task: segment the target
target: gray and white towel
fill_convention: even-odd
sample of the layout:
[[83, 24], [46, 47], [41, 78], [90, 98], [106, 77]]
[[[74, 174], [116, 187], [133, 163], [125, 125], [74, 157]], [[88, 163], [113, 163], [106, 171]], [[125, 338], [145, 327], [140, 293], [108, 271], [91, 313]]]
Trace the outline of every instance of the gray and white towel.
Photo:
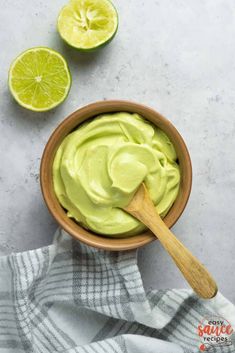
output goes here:
[[[235, 307], [220, 294], [210, 301], [201, 300], [189, 290], [157, 290], [146, 294], [137, 265], [136, 251], [118, 252], [101, 251], [84, 245], [72, 239], [62, 231], [58, 231], [53, 244], [49, 247], [7, 256], [0, 258], [0, 353], [21, 353], [26, 352], [45, 353], [49, 352], [78, 353], [165, 353], [198, 352], [202, 342], [198, 334], [198, 326], [201, 320], [206, 317], [222, 317], [235, 324]], [[228, 346], [208, 346], [209, 352], [234, 352], [234, 338], [232, 334], [232, 344]]]

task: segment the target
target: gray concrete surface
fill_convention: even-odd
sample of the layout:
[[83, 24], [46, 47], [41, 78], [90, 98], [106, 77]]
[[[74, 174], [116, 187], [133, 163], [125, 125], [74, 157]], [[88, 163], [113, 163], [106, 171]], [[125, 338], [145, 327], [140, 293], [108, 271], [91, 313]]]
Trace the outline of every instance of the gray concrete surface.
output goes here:
[[[214, 275], [223, 294], [235, 303], [235, 283], [233, 274], [235, 266], [235, 239], [234, 234], [235, 218], [235, 22], [234, 1], [230, 0], [115, 0], [120, 16], [120, 27], [116, 39], [107, 47], [97, 53], [82, 55], [64, 45], [56, 31], [56, 17], [65, 0], [48, 1], [0, 0], [1, 9], [0, 16], [0, 219], [0, 255], [36, 248], [50, 243], [57, 225], [49, 214], [43, 202], [39, 185], [39, 170], [40, 158], [45, 144], [53, 129], [70, 113], [87, 103], [99, 100], [116, 98], [129, 99], [152, 106], [172, 121], [184, 137], [191, 153], [194, 172], [194, 178], [192, 194], [187, 208], [174, 230], [179, 237], [202, 261]], [[52, 112], [41, 114], [31, 113], [18, 106], [9, 95], [7, 84], [7, 73], [10, 63], [19, 53], [27, 48], [42, 45], [52, 47], [66, 56], [73, 76], [73, 84], [70, 96], [64, 104]], [[157, 241], [139, 252], [139, 261], [146, 288], [178, 288], [187, 286], [175, 267]]]

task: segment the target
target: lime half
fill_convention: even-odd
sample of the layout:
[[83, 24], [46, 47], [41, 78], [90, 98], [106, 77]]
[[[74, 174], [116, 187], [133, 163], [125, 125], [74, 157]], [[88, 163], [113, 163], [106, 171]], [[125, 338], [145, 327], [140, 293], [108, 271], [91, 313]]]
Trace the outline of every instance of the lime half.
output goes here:
[[24, 52], [15, 59], [10, 68], [9, 73], [9, 87], [12, 94], [15, 99], [21, 106], [34, 111], [47, 111], [57, 106], [65, 100], [69, 92], [71, 85], [71, 77], [68, 66], [64, 58], [57, 52], [51, 49], [42, 47], [35, 47]]
[[58, 30], [61, 36], [69, 45], [83, 51], [93, 50], [108, 43], [113, 38], [117, 31], [118, 25], [118, 14], [113, 4], [108, 0], [70, 0], [69, 4], [64, 7], [61, 11], [58, 18]]

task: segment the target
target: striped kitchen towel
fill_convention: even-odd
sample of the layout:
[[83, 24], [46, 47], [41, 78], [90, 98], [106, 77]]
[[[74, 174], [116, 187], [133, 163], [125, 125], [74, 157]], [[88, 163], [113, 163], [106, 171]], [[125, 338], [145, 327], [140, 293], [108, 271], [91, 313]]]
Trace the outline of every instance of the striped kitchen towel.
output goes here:
[[[145, 292], [136, 261], [136, 251], [118, 252], [101, 251], [84, 245], [72, 239], [62, 231], [58, 231], [53, 244], [45, 248], [7, 256], [0, 258], [0, 353], [32, 352], [39, 353], [55, 352], [72, 353], [171, 353], [208, 351], [225, 353], [234, 351], [234, 337], [229, 323], [235, 322], [235, 307], [220, 294], [210, 301], [201, 300], [189, 290], [160, 290]], [[223, 322], [216, 324], [216, 320]], [[217, 332], [213, 331], [217, 326]]]

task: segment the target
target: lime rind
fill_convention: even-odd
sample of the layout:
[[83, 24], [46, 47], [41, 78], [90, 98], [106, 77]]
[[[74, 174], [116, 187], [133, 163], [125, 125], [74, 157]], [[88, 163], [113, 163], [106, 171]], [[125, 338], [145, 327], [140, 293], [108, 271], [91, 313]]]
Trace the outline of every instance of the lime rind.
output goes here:
[[63, 40], [70, 46], [80, 51], [88, 52], [93, 51], [108, 44], [113, 39], [117, 32], [119, 23], [118, 18], [118, 13], [113, 3], [109, 0], [70, 0], [70, 2], [62, 8], [58, 17], [57, 24], [57, 29]]
[[[13, 97], [17, 102], [21, 106], [27, 109], [37, 112], [41, 112], [48, 111], [56, 107], [64, 102], [68, 95], [71, 88], [72, 79], [70, 71], [67, 63], [63, 56], [56, 51], [50, 48], [41, 46], [42, 47], [37, 47], [31, 48], [21, 53], [12, 63], [9, 70], [8, 77], [8, 82], [10, 91]], [[20, 85], [25, 86], [25, 91], [30, 91], [30, 87], [32, 88], [35, 83], [35, 74], [38, 74], [39, 78], [42, 71], [42, 67], [43, 63], [42, 53], [46, 54], [58, 59], [57, 62], [61, 63], [63, 68], [66, 75], [67, 83], [63, 86], [64, 90], [62, 95], [62, 88], [61, 91], [61, 98], [53, 100], [53, 86], [54, 84], [54, 92], [58, 89], [58, 85], [56, 88], [55, 82], [53, 83], [52, 80], [53, 76], [56, 77], [57, 82], [61, 80], [61, 76], [54, 71], [51, 78], [49, 73], [43, 83], [43, 88], [35, 87], [35, 98], [41, 89], [44, 94], [44, 98], [46, 92], [51, 93], [51, 97], [48, 93], [48, 102], [51, 101], [47, 106], [41, 107], [37, 107], [32, 104], [32, 100], [30, 103], [23, 99], [22, 98], [23, 89], [19, 92]], [[40, 50], [41, 61], [30, 60], [26, 57], [31, 53], [38, 53]], [[19, 76], [16, 78], [17, 74]]]

